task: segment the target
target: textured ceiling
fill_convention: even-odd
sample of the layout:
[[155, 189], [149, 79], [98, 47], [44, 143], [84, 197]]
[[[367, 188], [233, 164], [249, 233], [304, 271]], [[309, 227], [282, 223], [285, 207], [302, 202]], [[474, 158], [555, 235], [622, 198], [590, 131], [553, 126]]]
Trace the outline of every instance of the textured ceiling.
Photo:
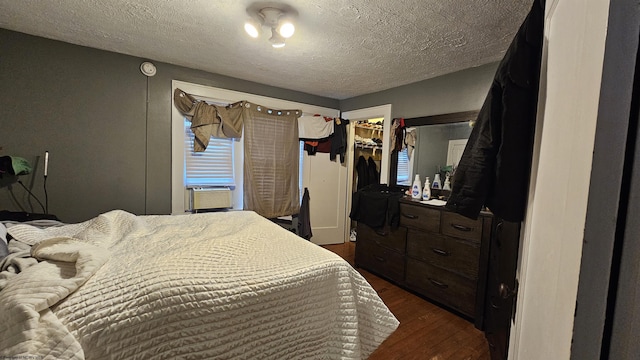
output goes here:
[[242, 31], [247, 7], [255, 2], [248, 0], [23, 0], [0, 0], [0, 27], [25, 33], [197, 69], [332, 98], [343, 99], [411, 83], [500, 60], [531, 5], [532, 0], [304, 0], [283, 1], [298, 12], [296, 32], [283, 49], [273, 49], [267, 39], [267, 30], [257, 39], [250, 38]]

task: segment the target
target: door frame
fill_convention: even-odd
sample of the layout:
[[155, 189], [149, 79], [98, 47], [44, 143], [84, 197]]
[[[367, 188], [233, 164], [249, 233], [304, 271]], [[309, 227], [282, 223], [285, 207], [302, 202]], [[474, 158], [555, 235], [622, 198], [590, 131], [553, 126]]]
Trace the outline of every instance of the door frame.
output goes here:
[[640, 227], [637, 217], [640, 181], [637, 174], [640, 169], [638, 141], [638, 118], [640, 103], [640, 49], [639, 44], [640, 8], [635, 0], [610, 0], [609, 13], [593, 160], [581, 262], [577, 298], [571, 353], [571, 359], [585, 360], [606, 358], [617, 359], [636, 358], [640, 346], [636, 340], [640, 317], [636, 309], [640, 294], [636, 289], [639, 271], [636, 265], [640, 248], [637, 241]]
[[345, 196], [346, 200], [346, 212], [345, 223], [344, 242], [348, 242], [350, 233], [350, 216], [349, 218], [352, 200], [353, 185], [354, 157], [355, 127], [353, 125], [355, 121], [373, 118], [384, 118], [383, 129], [383, 139], [382, 156], [380, 168], [380, 182], [387, 185], [389, 181], [390, 142], [391, 114], [392, 104], [386, 104], [373, 107], [351, 110], [342, 113], [341, 117], [350, 121], [348, 129], [347, 146], [347, 184]]
[[[610, 114], [603, 114], [598, 107], [602, 105], [603, 63], [607, 32], [609, 1], [590, 0], [586, 1], [571, 0], [565, 1], [554, 0], [546, 2], [545, 31], [536, 134], [527, 212], [522, 233], [518, 269], [519, 289], [514, 323], [512, 322], [509, 349], [509, 359], [527, 358], [534, 354], [539, 358], [572, 359], [572, 343], [577, 346], [576, 325], [585, 300], [578, 293], [581, 265], [588, 265], [590, 260], [582, 254], [584, 244], [588, 241], [585, 227], [590, 225], [586, 214], [593, 211], [604, 217], [612, 215], [604, 208], [599, 208], [591, 196], [594, 189], [593, 176], [609, 176], [606, 171], [597, 172], [594, 143], [599, 127], [598, 121], [602, 116], [613, 118]], [[611, 181], [606, 181], [597, 191], [613, 188]], [[597, 315], [587, 311], [589, 317]]]

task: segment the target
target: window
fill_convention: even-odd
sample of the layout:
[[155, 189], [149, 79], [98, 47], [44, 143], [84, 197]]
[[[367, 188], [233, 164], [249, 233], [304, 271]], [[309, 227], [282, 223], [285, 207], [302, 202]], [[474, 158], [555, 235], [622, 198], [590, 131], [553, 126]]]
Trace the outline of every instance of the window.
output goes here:
[[194, 135], [190, 128], [191, 123], [185, 118], [184, 121], [184, 138], [185, 142], [184, 146], [185, 152], [184, 183], [186, 187], [217, 186], [235, 186], [234, 165], [234, 152], [233, 139], [223, 138], [211, 138], [205, 152], [193, 152]]
[[397, 184], [402, 185], [411, 186], [410, 181], [410, 160], [409, 160], [407, 148], [406, 148], [399, 152], [398, 153], [397, 178]]
[[[172, 104], [172, 110], [171, 185], [171, 214], [182, 214], [188, 206], [186, 187], [211, 186], [229, 186], [231, 182], [236, 188], [232, 191], [233, 203], [233, 209], [240, 210], [244, 207], [243, 190], [244, 176], [243, 172], [244, 156], [243, 152], [244, 144], [244, 139], [235, 140], [211, 138], [207, 151], [198, 154], [190, 159], [186, 158], [193, 154], [193, 147], [191, 131], [185, 123], [185, 117]], [[299, 109], [306, 113], [320, 113], [332, 116], [339, 116], [338, 110], [273, 98], [242, 92], [217, 88], [172, 80], [172, 91], [178, 88], [193, 95], [202, 100], [219, 105], [245, 100], [273, 108], [290, 109]], [[227, 160], [229, 163], [219, 162], [216, 167], [222, 165], [225, 170], [218, 169], [210, 174], [199, 172], [200, 161], [213, 161]], [[225, 143], [226, 150], [217, 157], [221, 145], [218, 141]], [[212, 152], [213, 158], [206, 157], [211, 147], [218, 147]], [[310, 184], [301, 176], [302, 182], [301, 189]], [[233, 175], [228, 175], [229, 164], [233, 170]], [[184, 170], [189, 168], [189, 174]], [[188, 165], [189, 160], [194, 163]], [[301, 143], [301, 152], [304, 147]]]

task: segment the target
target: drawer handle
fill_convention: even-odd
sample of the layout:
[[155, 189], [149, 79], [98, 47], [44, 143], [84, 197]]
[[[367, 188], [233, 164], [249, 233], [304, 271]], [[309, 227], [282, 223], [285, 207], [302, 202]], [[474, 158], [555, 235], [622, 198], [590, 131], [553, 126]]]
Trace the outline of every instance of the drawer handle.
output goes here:
[[443, 283], [431, 278], [429, 278], [429, 281], [436, 286], [440, 288], [444, 289], [448, 288], [448, 285], [444, 283]]
[[431, 248], [433, 252], [439, 255], [444, 256], [449, 256], [450, 254], [449, 252], [441, 249], [435, 248]]
[[410, 214], [402, 213], [402, 214], [403, 216], [410, 219], [418, 219], [418, 217], [419, 216]]
[[451, 228], [452, 227], [457, 230], [461, 231], [468, 232], [472, 231], [472, 228], [457, 224], [451, 224]]
[[378, 256], [374, 256], [374, 258], [380, 262], [384, 262], [387, 260], [383, 258]]
[[376, 230], [378, 229], [374, 230], [375, 233], [381, 236], [383, 236], [383, 237], [388, 235], [388, 233], [381, 230]]

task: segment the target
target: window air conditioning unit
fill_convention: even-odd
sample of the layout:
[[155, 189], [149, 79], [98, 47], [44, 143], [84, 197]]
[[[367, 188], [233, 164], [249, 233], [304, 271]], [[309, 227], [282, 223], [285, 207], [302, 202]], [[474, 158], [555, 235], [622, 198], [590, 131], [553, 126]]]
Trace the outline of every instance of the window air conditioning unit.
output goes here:
[[232, 191], [228, 188], [188, 188], [189, 196], [189, 210], [194, 212], [199, 210], [218, 209], [230, 208], [233, 207], [232, 200]]

